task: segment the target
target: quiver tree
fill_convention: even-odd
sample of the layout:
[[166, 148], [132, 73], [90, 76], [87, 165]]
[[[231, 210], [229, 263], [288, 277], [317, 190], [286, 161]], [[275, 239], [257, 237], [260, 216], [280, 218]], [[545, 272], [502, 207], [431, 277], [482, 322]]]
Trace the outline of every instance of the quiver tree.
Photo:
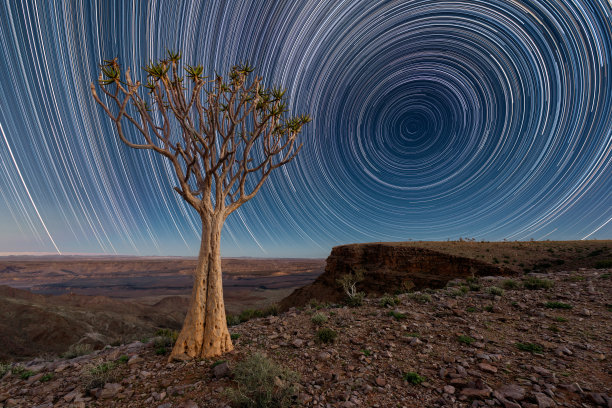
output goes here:
[[[202, 224], [201, 243], [189, 308], [182, 328], [169, 359], [179, 359], [216, 356], [233, 349], [227, 326], [222, 288], [222, 276], [220, 252], [220, 237], [225, 218], [256, 195], [272, 171], [288, 163], [295, 158], [302, 146], [296, 141], [303, 125], [311, 121], [308, 115], [289, 117], [283, 90], [275, 87], [268, 88], [263, 85], [261, 77], [251, 75], [253, 70], [248, 64], [232, 66], [227, 79], [216, 74], [211, 80], [202, 76], [203, 66], [186, 66], [183, 73], [179, 66], [181, 54], [168, 52], [168, 58], [144, 67], [147, 74], [146, 85], [132, 79], [129, 68], [123, 73], [117, 60], [104, 61], [98, 81], [102, 94], [98, 95], [92, 82], [91, 89], [93, 97], [114, 123], [120, 140], [131, 148], [152, 150], [169, 160], [175, 172], [178, 185], [174, 189], [199, 214]], [[124, 131], [124, 125], [133, 127], [135, 131], [128, 133]]]

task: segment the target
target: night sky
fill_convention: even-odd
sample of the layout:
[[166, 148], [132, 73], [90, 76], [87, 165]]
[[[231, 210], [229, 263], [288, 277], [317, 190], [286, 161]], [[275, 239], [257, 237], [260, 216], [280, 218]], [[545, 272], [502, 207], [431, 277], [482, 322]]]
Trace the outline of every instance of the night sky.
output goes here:
[[325, 257], [334, 245], [356, 242], [474, 238], [478, 240], [579, 239], [612, 239], [612, 7], [609, 0], [452, 0], [374, 1], [370, 0], [210, 1], [11, 1], [0, 1], [0, 251], [160, 255], [197, 255], [201, 221], [173, 190], [175, 174], [163, 158], [149, 151], [133, 150], [120, 143], [112, 123], [91, 97], [88, 85], [97, 78], [100, 61], [116, 57], [144, 80], [141, 68], [149, 61], [164, 57], [166, 48], [181, 50], [184, 63], [204, 65], [206, 74], [225, 73], [236, 62], [248, 60], [266, 81], [287, 87], [292, 113], [309, 113], [313, 118], [300, 136], [305, 145], [296, 160], [272, 174], [258, 196], [228, 218], [222, 236], [222, 256]]

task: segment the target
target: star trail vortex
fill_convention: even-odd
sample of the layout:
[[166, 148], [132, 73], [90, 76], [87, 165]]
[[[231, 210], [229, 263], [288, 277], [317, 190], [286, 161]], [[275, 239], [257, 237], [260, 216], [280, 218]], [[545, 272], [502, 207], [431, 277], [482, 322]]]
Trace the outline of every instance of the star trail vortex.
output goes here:
[[296, 160], [274, 173], [257, 197], [228, 218], [222, 236], [224, 256], [325, 256], [333, 245], [353, 242], [456, 239], [460, 237], [494, 240], [611, 238], [612, 226], [612, 4], [609, 0], [517, 1], [509, 0], [313, 1], [8, 1], [0, 2], [0, 252], [62, 252], [155, 255], [195, 255], [199, 244], [199, 218], [173, 190], [175, 173], [163, 159], [152, 152], [131, 150], [119, 141], [111, 122], [89, 95], [89, 83], [96, 80], [100, 61], [114, 57], [144, 80], [141, 69], [148, 61], [163, 57], [167, 48], [182, 51], [184, 64], [202, 63], [207, 74], [226, 73], [234, 63], [248, 60], [267, 83], [288, 87], [291, 112], [311, 114], [313, 120], [300, 135], [305, 146]]

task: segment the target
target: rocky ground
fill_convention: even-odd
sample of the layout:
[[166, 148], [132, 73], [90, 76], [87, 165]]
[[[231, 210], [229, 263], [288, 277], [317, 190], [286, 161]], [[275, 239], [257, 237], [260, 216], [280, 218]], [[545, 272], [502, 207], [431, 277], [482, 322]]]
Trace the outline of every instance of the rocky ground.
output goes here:
[[[159, 355], [159, 342], [135, 343], [106, 349], [69, 360], [35, 360], [20, 366], [0, 366], [0, 406], [9, 407], [224, 407], [230, 404], [224, 390], [233, 386], [232, 371], [247, 355], [261, 351], [275, 361], [299, 373], [298, 394], [295, 405], [310, 407], [583, 407], [612, 407], [612, 324], [612, 269], [583, 269], [576, 271], [521, 276], [510, 281], [505, 277], [483, 278], [477, 281], [452, 281], [446, 288], [428, 292], [402, 294], [381, 299], [366, 299], [361, 307], [342, 307], [313, 304], [301, 310], [293, 309], [282, 315], [252, 320], [231, 328], [236, 349], [223, 357], [224, 363], [207, 360], [169, 363], [164, 355]], [[323, 343], [316, 334], [320, 328], [329, 328], [338, 334], [334, 342]], [[527, 289], [524, 284], [545, 285], [548, 280], [554, 282], [551, 288]]]

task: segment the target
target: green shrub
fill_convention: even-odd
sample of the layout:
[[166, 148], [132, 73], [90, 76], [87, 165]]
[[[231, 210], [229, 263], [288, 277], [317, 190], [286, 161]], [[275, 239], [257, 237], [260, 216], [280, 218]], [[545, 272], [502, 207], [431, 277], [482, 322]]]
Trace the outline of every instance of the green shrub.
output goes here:
[[70, 346], [68, 351], [63, 354], [63, 358], [70, 359], [80, 356], [89, 354], [93, 352], [93, 348], [91, 344], [83, 343], [73, 344]]
[[419, 303], [423, 304], [428, 303], [432, 301], [432, 297], [429, 294], [425, 293], [416, 292], [410, 294], [410, 298]]
[[178, 337], [178, 332], [173, 330], [167, 329], [160, 329], [155, 332], [156, 336], [153, 340], [153, 346], [157, 355], [165, 355], [171, 350], [175, 343]]
[[115, 362], [105, 362], [97, 365], [92, 365], [85, 367], [85, 371], [83, 377], [85, 389], [90, 390], [94, 388], [101, 388], [108, 382], [116, 382], [119, 378], [115, 370], [117, 366]]
[[7, 363], [0, 361], [0, 379], [10, 370], [11, 366], [9, 363]]
[[475, 339], [467, 335], [461, 335], [457, 338], [459, 342], [465, 344], [470, 345], [475, 342]]
[[53, 377], [53, 373], [46, 373], [40, 378], [40, 382], [46, 382], [50, 381]]
[[567, 318], [561, 317], [554, 317], [553, 319], [558, 322], [567, 322], [568, 320]]
[[129, 356], [125, 355], [121, 355], [116, 361], [122, 364], [126, 364], [129, 360]]
[[237, 315], [231, 315], [226, 313], [226, 319], [228, 326], [233, 326], [245, 322], [254, 318], [261, 318], [270, 316], [274, 316], [278, 315], [279, 311], [278, 305], [274, 304], [262, 309], [246, 309], [242, 311]]
[[494, 308], [493, 306], [489, 305], [487, 306], [486, 307], [485, 305], [484, 310], [488, 312], [493, 312]]
[[389, 311], [388, 315], [395, 318], [395, 319], [400, 320], [405, 319], [406, 317], [406, 315], [400, 312], [394, 311]]
[[230, 336], [231, 340], [236, 340], [240, 338], [242, 336], [238, 333], [232, 333]]
[[357, 307], [363, 305], [363, 302], [366, 294], [363, 292], [358, 292], [351, 297], [347, 297], [346, 300], [346, 304], [351, 307]]
[[596, 262], [595, 267], [595, 268], [600, 269], [612, 268], [612, 260], [604, 260]]
[[527, 342], [528, 343], [520, 343], [520, 342], [515, 344], [515, 345], [519, 350], [534, 353], [540, 353], [543, 351], [543, 347], [541, 345]]
[[570, 309], [574, 307], [572, 305], [561, 302], [555, 301], [550, 301], [545, 303], [545, 307], [547, 308], [554, 309]]
[[227, 389], [225, 393], [234, 407], [247, 408], [285, 408], [293, 405], [293, 399], [297, 391], [294, 385], [299, 379], [298, 374], [277, 364], [261, 354], [255, 354], [237, 364], [233, 371], [236, 387]]
[[326, 322], [328, 321], [328, 316], [322, 313], [315, 313], [311, 318], [312, 323], [316, 324], [317, 325], [321, 325]]
[[381, 304], [382, 307], [386, 307], [388, 306], [392, 307], [399, 304], [399, 298], [396, 296], [392, 296], [388, 294], [384, 294], [381, 298], [380, 300]]
[[17, 376], [25, 380], [35, 374], [33, 371], [28, 370], [24, 367], [20, 365], [16, 365], [18, 366], [14, 366], [11, 370], [12, 374]]
[[317, 331], [316, 336], [318, 341], [322, 343], [330, 343], [334, 342], [338, 335], [339, 334], [335, 331], [329, 328], [322, 328]]
[[510, 279], [507, 279], [502, 282], [502, 287], [505, 289], [509, 290], [516, 289], [519, 287], [519, 283], [514, 280]]
[[500, 288], [493, 286], [488, 288], [488, 292], [493, 295], [498, 296], [502, 296], [504, 292], [504, 290]]
[[368, 349], [362, 349], [361, 352], [367, 357], [372, 355], [372, 351]]
[[403, 379], [414, 385], [419, 385], [425, 381], [426, 381], [426, 378], [419, 375], [418, 373], [414, 372], [408, 372], [403, 374]]
[[607, 279], [611, 277], [612, 275], [612, 274], [609, 273], [605, 273], [601, 275], [600, 274], [599, 279]]
[[526, 289], [533, 290], [545, 289], [550, 288], [555, 284], [551, 281], [547, 279], [542, 279], [535, 277], [529, 277], [523, 281], [523, 285]]
[[594, 251], [593, 251], [588, 254], [587, 256], [589, 257], [593, 257], [598, 256], [602, 254], [603, 254], [604, 250], [603, 249], [599, 249]]
[[471, 306], [470, 306], [466, 308], [466, 311], [472, 313], [477, 311], [477, 309], [475, 307]]

